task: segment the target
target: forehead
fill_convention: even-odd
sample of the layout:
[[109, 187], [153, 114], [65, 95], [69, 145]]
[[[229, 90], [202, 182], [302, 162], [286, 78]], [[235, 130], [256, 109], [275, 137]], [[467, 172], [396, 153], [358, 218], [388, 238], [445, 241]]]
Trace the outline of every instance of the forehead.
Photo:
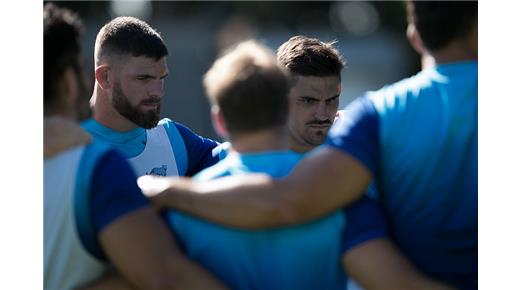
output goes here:
[[157, 60], [155, 58], [151, 58], [143, 56], [135, 57], [131, 56], [122, 59], [121, 70], [125, 73], [134, 73], [156, 75], [156, 74], [161, 75], [166, 74], [168, 71], [166, 57], [163, 57]]
[[290, 95], [294, 97], [306, 96], [320, 98], [328, 98], [339, 94], [339, 89], [340, 81], [337, 76], [327, 76], [323, 77], [311, 76], [297, 76], [296, 80], [291, 89]]

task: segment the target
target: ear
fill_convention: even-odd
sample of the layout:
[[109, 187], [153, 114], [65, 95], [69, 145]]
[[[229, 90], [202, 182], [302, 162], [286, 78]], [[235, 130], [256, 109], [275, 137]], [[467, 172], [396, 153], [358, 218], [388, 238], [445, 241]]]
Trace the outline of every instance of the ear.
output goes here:
[[227, 140], [229, 136], [229, 132], [227, 129], [226, 122], [225, 124], [224, 118], [221, 111], [219, 107], [215, 105], [213, 105], [211, 109], [211, 113], [213, 126], [218, 135], [219, 135]]
[[415, 50], [421, 55], [425, 54], [427, 52], [424, 46], [421, 38], [414, 24], [408, 24], [407, 30], [406, 34], [409, 42], [414, 49]]
[[110, 73], [111, 68], [107, 65], [106, 64], [100, 66], [96, 68], [95, 73], [95, 77], [96, 81], [102, 89], [108, 89], [112, 88], [113, 80]]

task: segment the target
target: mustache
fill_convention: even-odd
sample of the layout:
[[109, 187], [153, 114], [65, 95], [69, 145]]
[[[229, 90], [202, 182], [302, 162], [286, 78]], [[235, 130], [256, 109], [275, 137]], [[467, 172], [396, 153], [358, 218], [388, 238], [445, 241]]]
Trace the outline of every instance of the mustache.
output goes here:
[[156, 97], [152, 97], [141, 101], [140, 104], [143, 105], [151, 105], [160, 104], [160, 98]]
[[306, 125], [332, 125], [332, 121], [330, 120], [319, 120], [316, 119], [312, 120], [306, 123]]

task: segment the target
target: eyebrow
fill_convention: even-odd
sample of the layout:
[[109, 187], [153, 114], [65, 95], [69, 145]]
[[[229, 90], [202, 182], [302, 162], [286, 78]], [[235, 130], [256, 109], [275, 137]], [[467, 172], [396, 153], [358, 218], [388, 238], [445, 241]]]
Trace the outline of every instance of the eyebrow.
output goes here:
[[320, 99], [308, 96], [301, 96], [297, 98], [302, 101], [308, 101], [319, 102], [320, 100]]
[[319, 99], [314, 97], [308, 96], [300, 96], [297, 98], [302, 99], [308, 99], [312, 100], [319, 101]]
[[[321, 99], [313, 97], [309, 96], [300, 96], [299, 99], [308, 99], [317, 101], [321, 101], [319, 100]], [[326, 102], [333, 100], [337, 98], [339, 98], [339, 94], [332, 97], [325, 99], [325, 103]]]
[[325, 100], [326, 102], [329, 101], [333, 100], [337, 98], [339, 98], [340, 95], [338, 95], [340, 94], [336, 95]]
[[[136, 77], [139, 78], [152, 78], [150, 79], [156, 78], [155, 76], [148, 74], [137, 74]], [[167, 77], [168, 75], [168, 73], [167, 73], [164, 75], [157, 78], [162, 79], [163, 79]]]

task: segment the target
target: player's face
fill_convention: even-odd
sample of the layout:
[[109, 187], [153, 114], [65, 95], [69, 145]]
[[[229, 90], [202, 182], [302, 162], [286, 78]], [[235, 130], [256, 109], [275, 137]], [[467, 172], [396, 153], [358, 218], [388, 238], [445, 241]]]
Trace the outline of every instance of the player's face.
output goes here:
[[319, 77], [311, 76], [297, 76], [296, 82], [292, 87], [289, 94], [290, 111], [289, 122], [291, 149], [300, 152], [306, 152], [323, 143], [332, 124], [335, 118], [338, 108], [341, 89], [339, 77], [333, 76]]
[[140, 127], [148, 129], [156, 126], [160, 118], [160, 103], [161, 99], [164, 94], [164, 80], [168, 73], [166, 61], [166, 56], [156, 61], [154, 58], [142, 57], [129, 57], [127, 62], [122, 65], [118, 75], [115, 79], [112, 94], [112, 105], [117, 112]]

